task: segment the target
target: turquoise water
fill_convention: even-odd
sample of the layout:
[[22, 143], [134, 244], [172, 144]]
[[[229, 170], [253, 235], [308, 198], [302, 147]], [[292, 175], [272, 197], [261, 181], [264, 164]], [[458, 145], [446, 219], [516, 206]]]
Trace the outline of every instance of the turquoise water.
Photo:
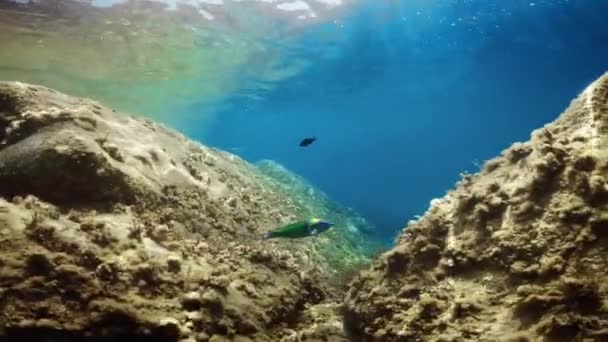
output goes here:
[[[153, 117], [209, 145], [228, 150], [250, 161], [273, 160], [298, 173], [339, 202], [363, 214], [376, 228], [376, 236], [389, 244], [410, 218], [423, 213], [431, 199], [442, 196], [459, 178], [460, 172], [473, 172], [485, 161], [516, 141], [526, 140], [532, 130], [552, 121], [587, 84], [608, 69], [608, 30], [605, 19], [608, 2], [600, 0], [553, 1], [411, 0], [210, 1], [107, 1], [3, 1], [0, 6], [0, 78], [41, 84], [78, 96], [89, 96], [119, 109]], [[309, 135], [319, 138], [309, 148], [299, 148], [298, 142]]]

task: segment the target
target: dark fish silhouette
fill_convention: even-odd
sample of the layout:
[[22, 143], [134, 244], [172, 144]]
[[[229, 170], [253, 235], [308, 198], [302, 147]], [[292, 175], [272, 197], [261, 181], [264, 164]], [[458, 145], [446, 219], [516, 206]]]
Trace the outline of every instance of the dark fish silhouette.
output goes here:
[[316, 138], [312, 137], [313, 138], [306, 138], [301, 141], [299, 145], [299, 146], [304, 147], [308, 146], [314, 142], [315, 140], [316, 142]]

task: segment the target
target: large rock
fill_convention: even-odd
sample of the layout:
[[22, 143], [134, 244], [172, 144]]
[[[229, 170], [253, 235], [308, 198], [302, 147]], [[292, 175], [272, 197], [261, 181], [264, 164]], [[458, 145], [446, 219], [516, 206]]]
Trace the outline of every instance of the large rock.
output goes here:
[[[90, 100], [71, 97], [43, 87], [14, 82], [1, 82], [0, 88], [0, 280], [0, 337], [33, 341], [49, 338], [59, 341], [82, 341], [85, 336], [115, 338], [126, 337], [165, 341], [184, 339], [203, 341], [237, 340], [242, 341], [312, 340], [329, 333], [334, 341], [344, 339], [336, 309], [336, 288], [326, 285], [336, 274], [365, 262], [365, 258], [351, 258], [360, 251], [353, 244], [358, 233], [344, 226], [349, 222], [366, 223], [327, 200], [310, 203], [314, 198], [289, 191], [272, 176], [230, 154], [203, 146], [155, 123], [116, 112]], [[264, 231], [310, 215], [314, 211], [331, 217], [339, 223], [332, 235], [292, 242], [279, 240], [260, 241], [259, 236]], [[347, 260], [338, 271], [333, 260], [340, 259], [341, 252]], [[341, 245], [340, 249], [323, 248], [333, 243]], [[316, 324], [328, 316], [332, 320]]]
[[233, 156], [197, 144], [178, 134], [148, 120], [143, 120], [117, 113], [94, 102], [61, 94], [47, 88], [17, 83], [1, 83], [0, 89], [0, 180], [5, 185], [0, 189], [0, 193], [9, 197], [18, 194], [35, 194], [41, 198], [57, 203], [105, 201], [132, 203], [139, 194], [160, 194], [162, 189], [168, 186], [195, 187], [208, 192], [213, 196], [226, 196], [230, 193], [228, 177], [235, 178], [248, 166]]
[[529, 142], [515, 144], [498, 157], [487, 162], [478, 174], [465, 176], [444, 198], [432, 201], [428, 212], [420, 219], [409, 224], [399, 238], [395, 248], [381, 256], [369, 270], [352, 282], [346, 299], [345, 314], [351, 333], [357, 340], [398, 341], [608, 341], [608, 187], [608, 73], [588, 87], [556, 121], [534, 132]]

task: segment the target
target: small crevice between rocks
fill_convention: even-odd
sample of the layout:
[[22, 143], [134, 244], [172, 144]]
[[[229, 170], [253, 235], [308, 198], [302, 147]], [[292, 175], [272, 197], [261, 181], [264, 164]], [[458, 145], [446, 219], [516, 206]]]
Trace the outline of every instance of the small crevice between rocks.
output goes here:
[[16, 99], [8, 94], [0, 93], [0, 149], [4, 148], [2, 143], [6, 137], [6, 130], [11, 121], [12, 117], [18, 114], [17, 102]]
[[141, 341], [150, 342], [174, 342], [178, 341], [177, 337], [168, 335], [162, 332], [152, 332], [148, 334], [130, 332], [126, 331], [101, 337], [94, 334], [83, 332], [77, 332], [47, 328], [36, 328], [8, 328], [0, 338], [0, 342], [19, 341], [33, 341], [56, 342], [107, 342], [122, 341], [137, 342]]
[[0, 329], [0, 342], [9, 341], [33, 341], [56, 342], [99, 342], [122, 341], [137, 342], [135, 341], [156, 342], [178, 342], [179, 331], [173, 326], [146, 327], [138, 323], [136, 319], [125, 314], [115, 312], [104, 315], [101, 319], [82, 330], [75, 331], [59, 329], [45, 326], [41, 327], [9, 327], [4, 329]]

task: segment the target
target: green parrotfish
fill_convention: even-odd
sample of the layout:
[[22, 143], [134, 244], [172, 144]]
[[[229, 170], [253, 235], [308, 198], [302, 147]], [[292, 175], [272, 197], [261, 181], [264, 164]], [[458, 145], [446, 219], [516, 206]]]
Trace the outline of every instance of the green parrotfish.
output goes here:
[[263, 235], [262, 239], [277, 238], [300, 238], [312, 236], [315, 236], [330, 229], [334, 224], [318, 218], [310, 218], [310, 219], [293, 223], [272, 231], [270, 231]]

